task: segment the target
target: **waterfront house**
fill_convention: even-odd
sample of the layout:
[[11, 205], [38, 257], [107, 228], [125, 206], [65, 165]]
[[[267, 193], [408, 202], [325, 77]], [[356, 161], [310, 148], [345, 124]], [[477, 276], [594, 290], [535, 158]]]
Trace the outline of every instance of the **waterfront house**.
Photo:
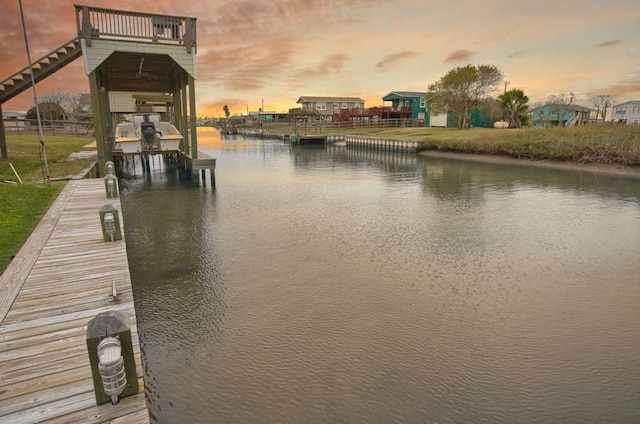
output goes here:
[[629, 101], [620, 104], [613, 107], [613, 113], [612, 120], [614, 121], [631, 124], [640, 124], [640, 101]]
[[597, 110], [573, 104], [556, 104], [550, 103], [530, 110], [531, 122], [534, 127], [540, 127], [563, 126], [563, 127], [581, 125], [597, 122]]
[[335, 114], [339, 114], [341, 110], [364, 109], [365, 102], [366, 101], [358, 97], [330, 97], [308, 96], [301, 96], [296, 103], [301, 104], [301, 109], [309, 111], [313, 111], [322, 118], [330, 120]]
[[427, 92], [393, 91], [386, 95], [382, 98], [383, 102], [391, 102], [391, 107], [383, 107], [389, 118], [408, 118], [417, 120], [421, 126], [430, 126], [428, 109]]

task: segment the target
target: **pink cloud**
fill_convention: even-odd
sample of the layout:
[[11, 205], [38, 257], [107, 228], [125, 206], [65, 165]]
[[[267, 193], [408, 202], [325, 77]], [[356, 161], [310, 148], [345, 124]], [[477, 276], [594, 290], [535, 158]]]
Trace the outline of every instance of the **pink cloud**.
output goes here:
[[414, 51], [403, 51], [397, 53], [391, 54], [385, 57], [375, 64], [376, 69], [384, 70], [389, 66], [409, 59], [419, 54]]
[[446, 57], [444, 62], [447, 63], [465, 62], [471, 59], [475, 53], [467, 50], [458, 50], [451, 53]]

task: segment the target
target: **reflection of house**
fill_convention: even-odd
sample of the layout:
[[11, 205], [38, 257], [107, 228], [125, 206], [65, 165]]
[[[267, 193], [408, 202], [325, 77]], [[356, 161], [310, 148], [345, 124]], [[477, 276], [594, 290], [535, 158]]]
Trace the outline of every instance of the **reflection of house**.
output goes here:
[[317, 115], [328, 118], [333, 116], [335, 114], [339, 114], [341, 110], [352, 109], [364, 109], [365, 100], [357, 97], [325, 97], [303, 96], [298, 99], [297, 103], [301, 104], [303, 110], [312, 111], [316, 112]]
[[567, 126], [583, 125], [589, 123], [593, 123], [597, 121], [597, 111], [586, 107], [572, 104], [547, 104], [542, 106], [535, 108], [530, 111], [532, 125], [536, 127]]
[[407, 118], [419, 120], [422, 125], [429, 126], [428, 105], [425, 92], [393, 91], [382, 98], [383, 102], [391, 102], [391, 108], [384, 107], [383, 110], [387, 116], [383, 116], [383, 119], [388, 118]]
[[634, 124], [640, 124], [640, 101], [627, 101], [629, 102], [622, 103], [613, 107], [613, 115], [612, 120], [625, 123]]

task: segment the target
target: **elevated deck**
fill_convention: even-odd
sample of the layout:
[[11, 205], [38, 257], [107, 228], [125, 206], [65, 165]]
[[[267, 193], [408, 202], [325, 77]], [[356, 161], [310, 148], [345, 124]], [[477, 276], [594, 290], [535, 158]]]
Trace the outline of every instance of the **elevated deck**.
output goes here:
[[[103, 242], [98, 209], [108, 202], [119, 207], [119, 199], [106, 199], [103, 179], [70, 181], [14, 260], [0, 278], [0, 423], [100, 423], [104, 422], [149, 423], [149, 417], [144, 393], [143, 376], [125, 241]], [[89, 320], [104, 311], [121, 311], [129, 316], [137, 367], [139, 394], [121, 399], [118, 405], [96, 405], [86, 341], [86, 328]], [[120, 299], [114, 300], [110, 294], [113, 280], [117, 282]]]

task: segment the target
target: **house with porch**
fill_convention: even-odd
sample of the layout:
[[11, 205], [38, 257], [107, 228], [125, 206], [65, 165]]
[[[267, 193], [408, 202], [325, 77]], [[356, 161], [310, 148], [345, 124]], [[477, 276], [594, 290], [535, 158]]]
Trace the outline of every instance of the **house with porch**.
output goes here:
[[314, 111], [314, 114], [324, 119], [331, 120], [336, 114], [340, 114], [344, 110], [360, 109], [364, 111], [365, 100], [358, 97], [332, 97], [310, 96], [301, 96], [296, 103], [301, 104], [301, 109], [305, 111]]
[[531, 122], [534, 127], [570, 126], [583, 125], [597, 122], [597, 110], [573, 104], [556, 104], [550, 103], [530, 110]]
[[[382, 98], [383, 102], [383, 110], [385, 114], [384, 118], [397, 118], [401, 119], [405, 118], [418, 120], [421, 125], [430, 126], [429, 112], [427, 96], [427, 92], [394, 91], [389, 93]], [[389, 107], [388, 102], [392, 102]], [[384, 104], [387, 101], [387, 105]]]
[[640, 124], [640, 101], [630, 101], [619, 104], [613, 107], [613, 111], [612, 120], [618, 122], [630, 124]]

